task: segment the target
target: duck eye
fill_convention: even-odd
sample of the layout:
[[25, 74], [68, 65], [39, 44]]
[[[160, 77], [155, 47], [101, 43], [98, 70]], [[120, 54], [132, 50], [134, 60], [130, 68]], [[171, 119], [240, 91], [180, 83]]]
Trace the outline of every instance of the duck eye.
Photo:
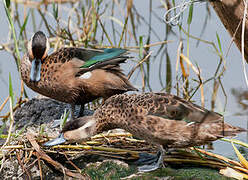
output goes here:
[[172, 110], [170, 113], [171, 116], [176, 116], [177, 112], [178, 111]]

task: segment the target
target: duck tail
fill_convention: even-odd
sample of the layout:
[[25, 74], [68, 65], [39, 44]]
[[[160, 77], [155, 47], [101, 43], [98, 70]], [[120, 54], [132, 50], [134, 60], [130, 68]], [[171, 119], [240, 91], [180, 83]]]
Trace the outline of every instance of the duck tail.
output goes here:
[[248, 130], [243, 128], [230, 125], [230, 124], [225, 123], [223, 124], [224, 128], [223, 126], [222, 131], [220, 131], [220, 135], [224, 137], [231, 137], [235, 136], [239, 133], [244, 132], [248, 132], [246, 131]]

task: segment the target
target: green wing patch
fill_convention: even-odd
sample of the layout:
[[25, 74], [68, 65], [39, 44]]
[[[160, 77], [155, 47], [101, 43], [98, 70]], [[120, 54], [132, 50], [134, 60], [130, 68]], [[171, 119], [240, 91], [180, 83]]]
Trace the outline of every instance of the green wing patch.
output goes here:
[[104, 61], [112, 59], [117, 57], [126, 52], [128, 50], [117, 48], [113, 48], [109, 49], [104, 49], [104, 52], [102, 54], [98, 55], [95, 56], [91, 58], [87, 61], [86, 61], [84, 65], [79, 68], [88, 68], [93, 65], [97, 63], [104, 62]]

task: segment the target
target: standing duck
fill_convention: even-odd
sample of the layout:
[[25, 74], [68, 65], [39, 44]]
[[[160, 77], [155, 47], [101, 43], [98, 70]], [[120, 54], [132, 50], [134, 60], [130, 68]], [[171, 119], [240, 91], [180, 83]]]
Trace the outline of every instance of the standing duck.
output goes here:
[[65, 125], [60, 136], [58, 138], [45, 143], [46, 146], [51, 146], [63, 143], [66, 141], [80, 141], [101, 132], [115, 128], [121, 128], [133, 134], [133, 136], [143, 139], [150, 143], [159, 146], [159, 151], [156, 163], [139, 167], [139, 171], [148, 171], [156, 169], [162, 164], [163, 160], [164, 149], [171, 148], [181, 148], [202, 145], [226, 136], [232, 136], [239, 132], [244, 131], [242, 128], [232, 126], [223, 122], [223, 116], [215, 112], [209, 111], [201, 107], [176, 96], [164, 93], [145, 93], [143, 94], [134, 94], [130, 95], [124, 94], [113, 96], [106, 100], [104, 104], [99, 107], [92, 116], [85, 116], [74, 121], [68, 121]]
[[128, 57], [123, 55], [128, 50], [116, 48], [97, 50], [92, 50], [72, 47], [70, 48], [62, 48], [48, 56], [49, 44], [48, 40], [43, 32], [38, 31], [32, 37], [28, 45], [28, 51], [23, 57], [20, 68], [22, 78], [28, 87], [37, 92], [45, 96], [64, 102], [71, 104], [72, 110], [72, 118], [74, 114], [75, 105], [81, 105], [80, 114], [82, 114], [84, 108], [84, 104], [92, 101], [100, 97], [106, 99], [112, 95], [119, 94], [129, 91], [136, 91], [137, 89], [133, 87], [123, 73], [119, 66], [120, 63], [124, 63]]

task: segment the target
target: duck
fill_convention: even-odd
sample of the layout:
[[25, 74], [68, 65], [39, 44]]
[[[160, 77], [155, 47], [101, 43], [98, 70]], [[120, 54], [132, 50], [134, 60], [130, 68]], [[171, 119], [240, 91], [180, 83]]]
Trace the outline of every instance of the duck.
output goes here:
[[68, 47], [62, 48], [48, 56], [49, 47], [50, 48], [48, 39], [42, 31], [37, 31], [32, 37], [28, 44], [27, 53], [23, 56], [20, 67], [21, 77], [25, 84], [34, 91], [51, 98], [59, 101], [71, 104], [71, 113], [74, 119], [75, 105], [81, 105], [80, 114], [82, 114], [84, 109], [85, 104], [101, 97], [104, 99], [116, 94], [120, 94], [129, 91], [138, 91], [129, 81], [120, 68], [120, 64], [125, 62], [129, 57], [125, 55], [128, 51], [125, 49], [117, 48], [95, 49], [89, 49], [74, 47]]
[[225, 136], [234, 136], [238, 133], [246, 130], [242, 128], [233, 126], [224, 122], [223, 116], [221, 114], [208, 110], [174, 95], [165, 93], [151, 93], [133, 94], [132, 95], [124, 94], [115, 95], [109, 98], [96, 110], [92, 116], [87, 116], [81, 117], [73, 121], [68, 121], [63, 128], [61, 133], [58, 138], [49, 141], [44, 144], [46, 146], [52, 146], [64, 143], [65, 142], [79, 142], [99, 133], [116, 128], [120, 128], [129, 132], [136, 137], [145, 140], [149, 143], [158, 147], [158, 152], [154, 162], [140, 166], [138, 170], [144, 172], [154, 170], [160, 167], [163, 162], [163, 156], [166, 151], [171, 148], [183, 148], [203, 145], [216, 140]]

